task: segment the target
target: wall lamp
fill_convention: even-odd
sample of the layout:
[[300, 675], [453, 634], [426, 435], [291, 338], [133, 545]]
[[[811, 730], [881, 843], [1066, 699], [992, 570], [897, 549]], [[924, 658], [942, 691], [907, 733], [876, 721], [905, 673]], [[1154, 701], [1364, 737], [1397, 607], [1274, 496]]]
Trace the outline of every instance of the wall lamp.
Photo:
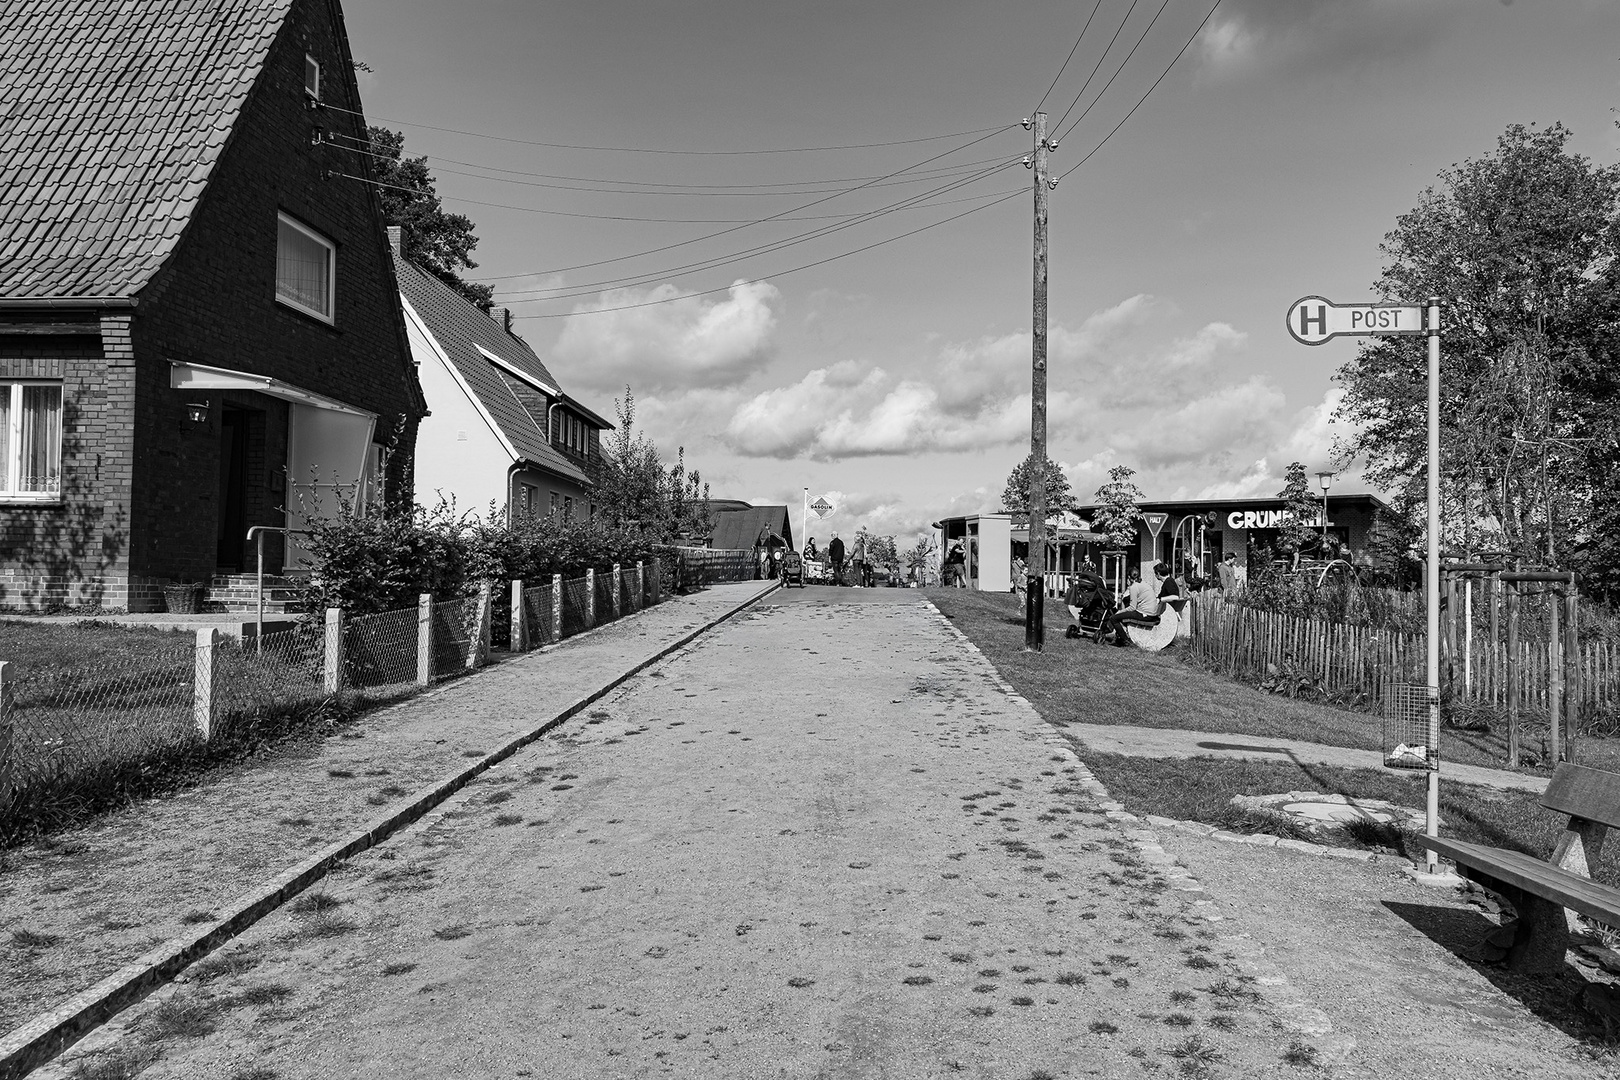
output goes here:
[[194, 423], [203, 424], [207, 422], [210, 403], [210, 399], [203, 399], [199, 402], [191, 402], [186, 405], [188, 418]]

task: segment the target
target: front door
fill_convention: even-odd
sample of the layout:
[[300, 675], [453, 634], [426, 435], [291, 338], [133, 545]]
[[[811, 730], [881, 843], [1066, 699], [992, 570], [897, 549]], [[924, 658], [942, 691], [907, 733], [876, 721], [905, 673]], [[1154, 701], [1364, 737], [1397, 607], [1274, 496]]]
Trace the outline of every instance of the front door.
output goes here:
[[221, 572], [242, 572], [245, 546], [248, 418], [244, 410], [225, 408], [221, 415], [220, 486], [216, 565]]

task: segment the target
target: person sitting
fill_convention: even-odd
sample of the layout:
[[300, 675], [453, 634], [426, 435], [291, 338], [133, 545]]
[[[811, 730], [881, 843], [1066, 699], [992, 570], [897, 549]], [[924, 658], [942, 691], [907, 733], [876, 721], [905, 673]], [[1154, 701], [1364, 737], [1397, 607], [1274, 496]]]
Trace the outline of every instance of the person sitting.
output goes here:
[[1100, 644], [1106, 639], [1117, 645], [1124, 645], [1128, 640], [1122, 631], [1125, 625], [1156, 625], [1166, 599], [1180, 600], [1181, 591], [1167, 565], [1159, 561], [1150, 568], [1151, 582], [1143, 581], [1140, 572], [1133, 568], [1130, 575], [1131, 583], [1127, 591], [1126, 605], [1121, 609], [1109, 615], [1093, 637]]
[[1066, 633], [1071, 637], [1080, 637], [1086, 625], [1100, 625], [1108, 613], [1109, 595], [1106, 583], [1088, 560], [1075, 572], [1064, 595], [1064, 601], [1073, 622]]

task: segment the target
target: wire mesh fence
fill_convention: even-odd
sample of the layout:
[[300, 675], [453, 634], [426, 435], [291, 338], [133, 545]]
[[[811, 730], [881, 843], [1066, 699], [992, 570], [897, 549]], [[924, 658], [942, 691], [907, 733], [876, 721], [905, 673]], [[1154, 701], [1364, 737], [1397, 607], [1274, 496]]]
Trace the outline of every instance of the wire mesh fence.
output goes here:
[[433, 652], [433, 674], [437, 679], [469, 668], [469, 660], [477, 631], [477, 615], [478, 599], [475, 595], [432, 604], [431, 613], [431, 640]]
[[562, 631], [564, 637], [580, 633], [590, 628], [592, 624], [589, 615], [591, 596], [586, 578], [566, 579], [562, 584]]
[[418, 676], [418, 643], [419, 609], [411, 608], [357, 617], [344, 623], [343, 662], [343, 686], [353, 689], [365, 689], [415, 683]]
[[[188, 644], [131, 649], [124, 657], [100, 655], [92, 667], [65, 658], [63, 667], [9, 672], [6, 715], [0, 732], [8, 735], [9, 749], [2, 748], [9, 767], [9, 785], [15, 801], [25, 801], [29, 795], [78, 775], [91, 774], [137, 762], [166, 747], [195, 740], [198, 736], [193, 719], [195, 648]], [[0, 789], [0, 807], [5, 805], [7, 792]]]
[[[315, 620], [239, 642], [217, 637], [211, 646], [191, 636], [120, 632], [102, 648], [62, 649], [46, 658], [6, 664], [0, 679], [0, 837], [36, 802], [68, 792], [72, 800], [101, 778], [147, 773], [175, 755], [204, 751], [223, 735], [256, 738], [278, 726], [312, 716], [341, 690], [375, 700], [411, 694], [425, 673], [435, 679], [455, 676], [485, 662], [483, 624], [501, 591], [493, 586], [486, 601], [474, 595], [433, 603], [428, 607], [427, 641], [432, 663], [423, 665], [420, 606], [325, 623]], [[597, 573], [593, 590], [584, 577], [522, 589], [520, 609], [531, 648], [582, 632], [613, 618], [615, 607], [626, 616], [664, 600], [656, 560], [639, 576], [634, 567]]]
[[554, 619], [554, 599], [552, 586], [548, 584], [542, 587], [526, 588], [523, 592], [523, 612], [526, 619], [530, 646], [534, 647], [555, 643], [556, 639]]
[[610, 570], [594, 574], [595, 621], [598, 626], [612, 620], [618, 616], [616, 601], [618, 597], [618, 587], [615, 574]]

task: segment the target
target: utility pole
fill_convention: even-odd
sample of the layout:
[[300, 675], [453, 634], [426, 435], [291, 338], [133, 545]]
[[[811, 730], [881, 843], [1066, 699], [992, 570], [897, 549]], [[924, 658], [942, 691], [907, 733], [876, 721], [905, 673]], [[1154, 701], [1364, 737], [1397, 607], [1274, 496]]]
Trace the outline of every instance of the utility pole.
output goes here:
[[1052, 186], [1048, 176], [1047, 113], [1036, 111], [1033, 122], [1034, 152], [1028, 163], [1034, 172], [1034, 243], [1032, 341], [1032, 389], [1031, 454], [1026, 602], [1026, 651], [1042, 651], [1044, 642], [1044, 574], [1046, 562], [1046, 399], [1047, 377], [1048, 193]]

